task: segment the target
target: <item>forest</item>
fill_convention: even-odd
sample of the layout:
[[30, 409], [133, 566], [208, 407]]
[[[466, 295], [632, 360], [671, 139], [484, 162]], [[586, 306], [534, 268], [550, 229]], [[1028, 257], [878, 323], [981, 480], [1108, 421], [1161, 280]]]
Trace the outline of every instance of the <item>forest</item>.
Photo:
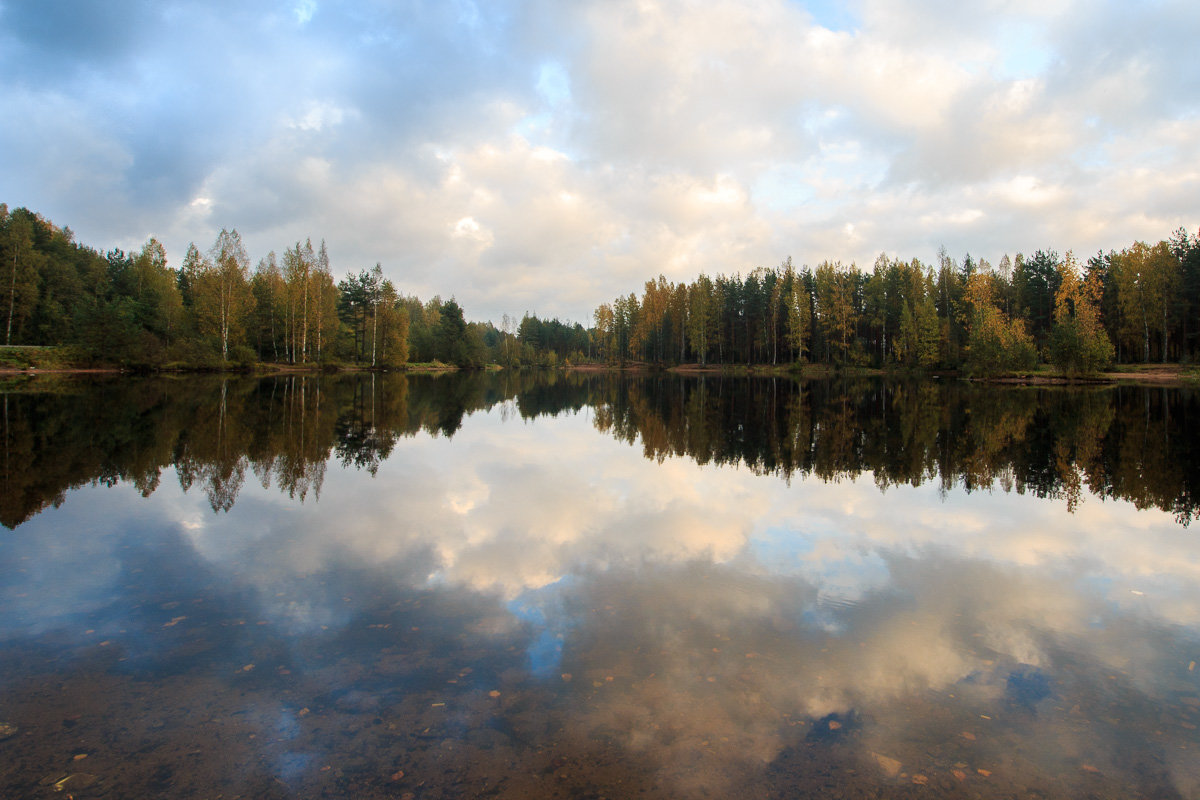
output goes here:
[[810, 362], [827, 364], [962, 370], [975, 374], [1028, 370], [1047, 362], [1067, 373], [1091, 373], [1115, 363], [1194, 362], [1200, 346], [1200, 239], [1182, 230], [1152, 246], [1140, 241], [1118, 252], [1098, 253], [1081, 265], [1072, 252], [1038, 251], [1032, 255], [1004, 256], [997, 266], [967, 255], [959, 262], [940, 250], [936, 266], [879, 255], [870, 271], [825, 261], [815, 268], [793, 266], [790, 258], [776, 268], [711, 278], [703, 274], [690, 284], [669, 282], [664, 276], [646, 282], [641, 297], [633, 293], [601, 305], [594, 311], [596, 352], [604, 360], [718, 364], [770, 364]]
[[[191, 243], [178, 269], [170, 267], [163, 244], [151, 237], [136, 253], [113, 249], [103, 254], [76, 241], [73, 233], [22, 207], [11, 211], [0, 203], [0, 253], [4, 346], [66, 346], [74, 364], [104, 364], [138, 368], [218, 368], [259, 363], [400, 367], [414, 362], [473, 367], [531, 359], [529, 349], [518, 338], [518, 325], [505, 320], [506, 332], [489, 323], [468, 322], [456, 300], [435, 297], [425, 302], [400, 292], [382, 273], [382, 265], [361, 269], [336, 282], [325, 243], [297, 242], [260, 259], [253, 268], [237, 230], [222, 230], [207, 251]], [[532, 321], [520, 329], [533, 339]], [[538, 334], [555, 326], [538, 322]]]
[[415, 364], [442, 364], [460, 367], [607, 364], [791, 365], [808, 363], [988, 373], [1026, 371], [1046, 362], [1066, 373], [1091, 373], [1115, 363], [1194, 362], [1200, 352], [1200, 237], [1179, 229], [1167, 240], [1098, 253], [1082, 263], [1070, 252], [1005, 255], [996, 266], [968, 255], [959, 260], [940, 250], [936, 265], [879, 255], [870, 271], [826, 261], [814, 268], [793, 266], [790, 257], [777, 267], [674, 283], [659, 275], [642, 289], [596, 308], [592, 327], [530, 315], [493, 322], [469, 322], [457, 300], [408, 296], [385, 277], [380, 263], [336, 281], [325, 242], [296, 241], [259, 259], [253, 267], [237, 230], [223, 230], [205, 251], [191, 243], [178, 269], [169, 265], [164, 246], [152, 237], [137, 252], [95, 250], [35, 212], [0, 204], [0, 293], [5, 347], [64, 346], [73, 364], [104, 364], [135, 368], [220, 368], [261, 363], [392, 368]]

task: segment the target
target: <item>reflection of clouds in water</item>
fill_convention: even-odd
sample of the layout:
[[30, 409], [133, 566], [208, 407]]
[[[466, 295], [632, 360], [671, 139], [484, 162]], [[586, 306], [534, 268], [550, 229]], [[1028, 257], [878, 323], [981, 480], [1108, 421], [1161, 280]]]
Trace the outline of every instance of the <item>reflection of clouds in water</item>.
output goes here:
[[[684, 459], [657, 466], [620, 444], [596, 435], [583, 417], [504, 425], [494, 416], [463, 428], [451, 442], [422, 436], [403, 441], [373, 481], [353, 471], [330, 470], [322, 502], [293, 508], [264, 493], [246, 492], [229, 517], [210, 516], [203, 529], [191, 534], [204, 557], [259, 581], [313, 572], [332, 562], [360, 563], [386, 570], [400, 565], [405, 579], [500, 591], [510, 597], [554, 582], [580, 563], [616, 566], [652, 561], [667, 563], [702, 557], [726, 560], [742, 551], [765, 499], [740, 481], [728, 481], [729, 471], [699, 468]], [[427, 562], [431, 571], [419, 576], [412, 568], [413, 558]]]
[[[655, 759], [678, 785], [728, 789], [727, 777], [776, 757], [803, 737], [802, 721], [833, 713], [870, 712], [861, 736], [877, 751], [911, 758], [911, 708], [951, 693], [993, 716], [1011, 694], [1012, 674], [1056, 675], [1066, 663], [1116, 674], [1136, 691], [1161, 699], [1178, 690], [1180, 649], [1200, 618], [1200, 560], [1187, 533], [1164, 513], [1088, 498], [1072, 516], [1058, 502], [1025, 495], [895, 485], [881, 494], [868, 476], [836, 483], [754, 476], [750, 471], [697, 465], [689, 459], [645, 460], [637, 449], [595, 433], [585, 415], [504, 423], [494, 414], [472, 416], [451, 441], [422, 435], [401, 441], [376, 476], [331, 466], [320, 502], [292, 503], [278, 492], [247, 485], [230, 513], [211, 514], [205, 496], [167, 481], [146, 501], [128, 487], [83, 489], [9, 536], [3, 590], [6, 636], [70, 625], [118, 593], [129, 545], [179, 535], [224, 583], [254, 591], [263, 616], [291, 635], [344, 627], [371, 601], [346, 590], [347, 574], [403, 589], [467, 590], [503, 602], [476, 633], [506, 637], [527, 628], [526, 661], [535, 678], [575, 677], [568, 689], [580, 693], [573, 724]], [[306, 753], [282, 753], [279, 773], [305, 770]], [[1084, 753], [1096, 743], [1081, 734], [1074, 748]]]
[[[661, 466], [641, 458], [636, 449], [593, 432], [585, 414], [503, 425], [495, 414], [473, 416], [452, 441], [422, 436], [403, 440], [373, 480], [354, 470], [330, 469], [322, 501], [295, 507], [277, 493], [247, 488], [229, 516], [173, 510], [172, 516], [187, 522], [198, 552], [255, 583], [311, 574], [333, 563], [356, 563], [395, 573], [396, 579], [502, 591], [508, 597], [552, 583], [581, 565], [611, 567], [705, 560], [758, 559], [770, 572], [804, 575], [830, 596], [852, 599], [887, 582], [881, 553], [922, 553], [932, 548], [961, 557], [1031, 567], [1085, 565], [1088, 572], [1109, 576], [1110, 601], [1190, 623], [1200, 617], [1194, 586], [1200, 583], [1200, 561], [1183, 530], [1161, 511], [1137, 511], [1130, 504], [1089, 499], [1071, 516], [1055, 501], [1004, 492], [942, 493], [937, 484], [892, 487], [881, 494], [868, 477], [831, 483], [793, 479], [790, 485], [741, 470], [697, 465], [689, 459], [667, 459]], [[204, 499], [193, 493], [169, 503], [202, 509]]]
[[[639, 576], [597, 575], [583, 585], [576, 601], [576, 627], [568, 637], [563, 668], [596, 688], [580, 712], [586, 728], [620, 736], [626, 747], [653, 754], [669, 778], [723, 792], [728, 775], [776, 757], [812, 730], [813, 720], [836, 712], [845, 720], [864, 714], [862, 736], [870, 748], [905, 760], [929, 759], [915, 734], [920, 726], [932, 726], [928, 735], [954, 739], [963, 726], [990, 719], [1006, 729], [1007, 742], [1044, 740], [1047, 775], [1066, 766], [1051, 759], [1110, 760], [1124, 737], [1146, 735], [1142, 724], [1161, 726], [1154, 708], [1189, 685], [1163, 661], [1177, 644], [1178, 632], [1164, 625], [1150, 630], [1112, 614], [1104, 599], [1079, 596], [1062, 574], [940, 558], [931, 553], [917, 559], [900, 556], [889, 559], [892, 583], [829, 611], [837, 628], [813, 623], [804, 612], [820, 604], [819, 589], [801, 577], [756, 576], [720, 564], [666, 569]], [[1143, 693], [1154, 706], [1125, 706], [1121, 726], [1085, 725], [1117, 691]], [[1070, 747], [1054, 747], [1064, 724], [1052, 705], [1086, 705]], [[995, 738], [970, 745], [976, 756], [1004, 757]], [[679, 771], [694, 753], [706, 753], [705, 763]], [[1047, 717], [1032, 727], [1011, 721], [1040, 714]], [[1142, 681], [1131, 660], [1142, 661]]]
[[174, 532], [176, 527], [165, 523], [156, 511], [142, 504], [132, 486], [112, 488], [86, 487], [69, 496], [63, 509], [49, 509], [28, 521], [16, 531], [6, 532], [0, 558], [0, 637], [35, 635], [49, 630], [80, 627], [89, 616], [105, 610], [129, 566], [127, 562], [127, 544], [140, 538]]
[[[1056, 501], [1000, 492], [951, 493], [943, 500], [938, 485], [894, 486], [881, 494], [868, 478], [831, 483], [794, 479], [789, 484], [742, 470], [697, 465], [689, 459], [668, 459], [660, 465], [642, 458], [636, 449], [594, 432], [585, 414], [505, 424], [494, 414], [473, 416], [453, 440], [421, 436], [402, 440], [373, 480], [354, 470], [331, 468], [322, 500], [296, 505], [277, 492], [247, 486], [230, 514], [208, 514], [200, 492], [181, 494], [168, 479], [148, 501], [118, 499], [127, 489], [89, 490], [86, 511], [73, 495], [64, 508], [46, 515], [55, 534], [28, 538], [30, 574], [14, 584], [43, 588], [54, 581], [34, 574], [46, 564], [86, 559], [100, 584], [116, 579], [95, 565], [119, 565], [106, 532], [73, 535], [83, 514], [93, 519], [96, 501], [175, 529], [181, 525], [198, 553], [241, 582], [264, 590], [341, 565], [372, 569], [408, 586], [434, 584], [498, 591], [511, 599], [577, 571], [708, 560], [805, 578], [828, 601], [855, 600], [891, 581], [884, 555], [938, 552], [958, 558], [1037, 568], [1106, 576], [1109, 602], [1138, 614], [1192, 625], [1200, 616], [1200, 559], [1184, 531], [1160, 511], [1136, 511], [1130, 504], [1089, 499], [1071, 516]], [[346, 609], [321, 609], [320, 598], [273, 604], [272, 615], [295, 627], [331, 625]], [[65, 581], [76, 603], [89, 590], [85, 582]], [[825, 602], [808, 611], [831, 624]], [[1049, 623], [1055, 609], [1039, 607], [1038, 613]], [[1029, 661], [1037, 652], [1028, 642], [1022, 646]]]
[[[870, 561], [866, 554], [892, 552], [919, 555], [933, 550], [958, 557], [1033, 569], [1058, 569], [1106, 576], [1110, 602], [1129, 607], [1133, 588], [1161, 601], [1155, 613], [1182, 624], [1200, 623], [1200, 555], [1191, 544], [1189, 532], [1175, 523], [1167, 513], [1155, 510], [1139, 511], [1129, 503], [1088, 498], [1075, 514], [1068, 514], [1058, 501], [1011, 493], [953, 491], [941, 500], [938, 486], [892, 487], [882, 494], [865, 479], [829, 484], [813, 481], [793, 482], [793, 496], [772, 493], [768, 519], [782, 531], [804, 531], [804, 552], [797, 552], [795, 564], [807, 564], [813, 572], [827, 571], [841, 559]], [[878, 576], [864, 569], [866, 587], [878, 584]], [[844, 514], [846, 505], [857, 509], [851, 517]]]

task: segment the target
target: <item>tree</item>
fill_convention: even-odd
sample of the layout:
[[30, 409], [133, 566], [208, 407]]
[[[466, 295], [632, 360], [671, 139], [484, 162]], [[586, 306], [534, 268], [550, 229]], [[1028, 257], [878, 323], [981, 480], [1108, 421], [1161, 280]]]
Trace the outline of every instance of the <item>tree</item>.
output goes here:
[[200, 275], [206, 268], [205, 259], [194, 243], [190, 242], [186, 251], [183, 263], [178, 273], [177, 282], [182, 301], [185, 307], [191, 309], [194, 304], [194, 287]]
[[614, 317], [614, 338], [616, 342], [618, 361], [622, 364], [633, 355], [635, 346], [634, 330], [637, 326], [640, 313], [640, 309], [636, 296], [631, 293], [626, 296], [618, 297], [614, 303], [613, 309]]
[[286, 318], [287, 337], [286, 348], [290, 362], [308, 362], [311, 348], [318, 361], [322, 356], [325, 341], [336, 332], [337, 289], [334, 285], [324, 241], [319, 255], [314, 251], [310, 237], [302, 246], [298, 241], [284, 253], [282, 270], [286, 291]]
[[1038, 251], [1028, 259], [1018, 255], [1013, 281], [1018, 300], [1018, 306], [1028, 322], [1029, 329], [1039, 349], [1047, 345], [1052, 324], [1059, 276], [1059, 259], [1056, 251]]
[[322, 361], [324, 343], [335, 335], [338, 324], [336, 312], [337, 302], [337, 291], [334, 283], [325, 241], [322, 239], [313, 270], [313, 324], [316, 346], [316, 361]]
[[1161, 339], [1160, 361], [1165, 364], [1169, 356], [1169, 338], [1172, 327], [1171, 313], [1176, 306], [1176, 299], [1179, 294], [1180, 285], [1180, 262], [1167, 241], [1160, 241], [1151, 250], [1150, 268], [1157, 284], [1156, 291], [1159, 299], [1156, 305], [1156, 313], [1159, 323], [1158, 327]]
[[1179, 289], [1176, 293], [1175, 313], [1181, 325], [1180, 340], [1181, 361], [1192, 361], [1196, 354], [1195, 342], [1200, 332], [1200, 293], [1200, 235], [1190, 237], [1185, 229], [1179, 227], [1172, 236], [1170, 242], [1171, 249], [1179, 263]]
[[805, 361], [809, 353], [812, 331], [812, 298], [804, 281], [800, 275], [794, 275], [791, 284], [791, 288], [787, 295], [787, 320], [788, 342], [795, 353], [798, 360]]
[[935, 366], [939, 359], [940, 326], [934, 298], [934, 286], [932, 269], [926, 271], [917, 259], [913, 259], [910, 264], [901, 267], [903, 275], [903, 296], [898, 333], [893, 353], [897, 361], [909, 367], [926, 369]]
[[287, 305], [286, 300], [286, 286], [276, 258], [275, 251], [271, 251], [266, 258], [260, 260], [251, 281], [251, 289], [254, 300], [255, 339], [260, 358], [280, 361], [279, 346], [280, 338], [285, 329]]
[[356, 274], [349, 275], [338, 284], [338, 309], [342, 322], [347, 325], [351, 334], [353, 359], [364, 362], [368, 339], [368, 323], [373, 293], [370, 286], [371, 276], [367, 270], [361, 270]]
[[940, 320], [940, 331], [941, 361], [944, 366], [955, 367], [961, 363], [963, 342], [967, 335], [967, 326], [971, 317], [964, 307], [965, 303], [965, 272], [948, 253], [944, 247], [940, 247], [938, 254], [938, 265], [936, 273], [936, 291], [934, 295], [934, 301]]
[[838, 360], [844, 362], [849, 359], [853, 335], [857, 322], [857, 310], [854, 297], [854, 277], [850, 271], [842, 269], [840, 264], [835, 265], [825, 260], [816, 270], [815, 277], [818, 313], [823, 327], [830, 338], [830, 344], [836, 344], [838, 355]]
[[1012, 284], [1013, 272], [1013, 265], [1012, 260], [1006, 252], [1000, 260], [997, 270], [998, 277], [1002, 288], [1002, 303], [1004, 312], [1007, 317], [1011, 318], [1013, 313], [1013, 297], [1014, 293]]
[[1137, 242], [1132, 246], [1109, 258], [1117, 287], [1121, 315], [1123, 320], [1122, 333], [1125, 337], [1142, 339], [1142, 361], [1149, 362], [1151, 358], [1151, 333], [1162, 333], [1162, 360], [1166, 361], [1167, 353], [1168, 319], [1170, 307], [1170, 290], [1175, 283], [1178, 261], [1165, 241], [1152, 247], [1143, 242]]
[[249, 303], [248, 259], [238, 231], [222, 229], [210, 251], [194, 288], [196, 313], [200, 332], [216, 336], [219, 340], [222, 359], [228, 360], [230, 344], [239, 344], [243, 333], [243, 319]]
[[872, 345], [876, 363], [881, 364], [887, 361], [889, 347], [894, 334], [893, 311], [896, 306], [895, 318], [898, 322], [898, 308], [896, 302], [898, 291], [896, 276], [897, 272], [886, 255], [882, 252], [876, 259], [872, 273], [866, 278], [863, 288], [864, 311], [863, 320], [866, 324], [868, 342]]
[[647, 357], [661, 364], [665, 357], [672, 289], [664, 276], [660, 274], [656, 280], [646, 281], [641, 306], [641, 312], [632, 333], [632, 347], [636, 349], [645, 348]]
[[156, 239], [151, 237], [136, 256], [130, 261], [131, 295], [135, 302], [135, 322], [146, 333], [163, 345], [169, 346], [180, 325], [183, 315], [183, 303], [178, 289], [176, 272], [168, 267], [165, 247]]
[[379, 301], [376, 307], [377, 323], [378, 363], [386, 366], [401, 365], [407, 362], [409, 349], [408, 341], [409, 325], [408, 311], [400, 303], [397, 291], [389, 280], [383, 279], [379, 292]]
[[379, 328], [379, 307], [382, 297], [383, 282], [381, 265], [378, 261], [369, 275], [367, 283], [368, 302], [370, 310], [371, 324], [371, 367], [377, 366], [377, 351]]
[[1123, 320], [1113, 259], [1117, 256], [1115, 250], [1106, 254], [1099, 250], [1095, 255], [1088, 259], [1085, 277], [1086, 282], [1096, 284], [1099, 292], [1099, 311], [1102, 324], [1108, 337], [1114, 346], [1116, 360], [1123, 360]]
[[437, 332], [440, 320], [442, 304], [441, 297], [436, 295], [423, 304], [415, 298], [408, 298], [405, 302], [409, 311], [410, 323], [409, 335], [410, 347], [410, 359], [418, 361], [433, 361], [440, 358], [437, 341]]
[[[606, 361], [613, 361], [616, 355], [614, 317], [612, 306], [607, 303], [603, 303], [595, 309], [593, 316], [596, 340], [599, 347], [598, 357]], [[501, 329], [504, 347], [504, 361], [506, 366], [511, 366], [510, 344], [511, 332], [514, 322], [508, 314], [504, 314]]]
[[1114, 354], [1113, 346], [1101, 324], [1100, 315], [1100, 299], [1104, 289], [1097, 275], [1088, 281], [1081, 278], [1073, 255], [1069, 250], [1060, 266], [1059, 287], [1056, 297], [1054, 323], [1050, 341], [1050, 357], [1053, 364], [1065, 373], [1088, 373], [1096, 371], [1111, 364]]
[[688, 334], [693, 352], [701, 365], [706, 365], [710, 349], [710, 343], [715, 323], [715, 303], [713, 282], [707, 275], [701, 274], [687, 289], [688, 310], [687, 316]]
[[441, 360], [461, 367], [474, 366], [465, 338], [467, 328], [462, 309], [453, 298], [441, 304], [441, 311], [436, 333], [438, 356]]
[[687, 343], [688, 292], [686, 285], [681, 283], [671, 285], [668, 314], [671, 332], [671, 340], [678, 343], [679, 347], [678, 363], [682, 363], [686, 359]]
[[37, 262], [40, 258], [34, 247], [34, 231], [35, 215], [21, 207], [9, 215], [5, 206], [5, 213], [0, 221], [4, 228], [3, 255], [7, 301], [5, 345], [12, 345], [14, 326], [19, 330], [23, 322], [32, 316], [37, 300]]
[[967, 279], [965, 297], [971, 309], [971, 320], [968, 339], [967, 365], [971, 372], [977, 374], [992, 374], [1012, 370], [1030, 369], [1037, 364], [1037, 350], [1032, 338], [1026, 330], [1022, 319], [1007, 320], [997, 304], [993, 285], [987, 274], [975, 272]]
[[770, 284], [768, 315], [769, 323], [769, 337], [772, 365], [778, 363], [779, 324], [781, 317], [786, 317], [787, 310], [784, 293], [787, 278], [794, 278], [790, 255], [781, 268], [781, 272], [772, 274]]
[[738, 359], [748, 364], [762, 360], [762, 348], [765, 342], [763, 334], [766, 316], [764, 282], [766, 270], [757, 267], [746, 275], [738, 295], [738, 311], [742, 324], [742, 353]]

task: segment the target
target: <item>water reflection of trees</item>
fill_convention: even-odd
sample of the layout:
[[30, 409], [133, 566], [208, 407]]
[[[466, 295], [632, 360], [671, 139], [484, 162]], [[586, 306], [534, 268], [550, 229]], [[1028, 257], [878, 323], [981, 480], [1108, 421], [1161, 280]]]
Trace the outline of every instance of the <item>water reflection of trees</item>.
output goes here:
[[1193, 446], [1197, 396], [1193, 390], [1131, 387], [1093, 389], [1003, 388], [954, 382], [798, 381], [781, 378], [682, 378], [663, 374], [630, 378], [598, 374], [477, 373], [448, 376], [349, 375], [345, 376], [290, 375], [259, 379], [211, 376], [183, 379], [69, 381], [51, 387], [35, 381], [2, 393], [3, 461], [0, 477], [0, 522], [13, 528], [46, 506], [60, 503], [69, 489], [92, 483], [132, 483], [145, 496], [159, 487], [164, 469], [173, 468], [183, 489], [203, 491], [215, 511], [231, 509], [248, 476], [301, 500], [320, 494], [329, 460], [375, 474], [402, 438], [419, 432], [452, 437], [470, 412], [495, 406], [526, 419], [589, 407], [597, 429], [640, 447], [647, 458], [687, 457], [703, 464], [737, 464], [760, 474], [816, 477], [829, 482], [870, 472], [879, 487], [938, 481], [942, 487], [995, 488], [1063, 499], [1072, 510], [1086, 493], [1132, 500], [1138, 507], [1168, 509], [1184, 524], [1196, 516], [1200, 452]]
[[820, 381], [803, 383], [784, 379], [677, 379], [666, 376], [608, 382], [597, 388], [595, 426], [621, 440], [640, 444], [647, 459], [687, 456], [701, 463], [742, 465], [759, 474], [814, 476], [829, 482], [870, 472], [880, 488], [938, 480], [943, 488], [999, 489], [1062, 499], [1073, 511], [1085, 491], [1099, 497], [1128, 499], [1140, 507], [1170, 510], [1183, 525], [1200, 515], [1196, 500], [1200, 473], [1200, 454], [1194, 446], [1197, 396], [1193, 390], [1123, 386], [1099, 388], [1004, 388], [957, 382]]
[[0, 395], [2, 450], [0, 468], [0, 522], [11, 529], [49, 505], [61, 503], [67, 491], [87, 484], [131, 483], [145, 496], [159, 488], [164, 468], [173, 468], [183, 489], [203, 491], [215, 511], [231, 508], [249, 475], [300, 500], [320, 494], [329, 459], [374, 473], [393, 451], [398, 440], [422, 430], [437, 436], [453, 436], [470, 412], [527, 396], [540, 408], [550, 407], [558, 385], [577, 387], [566, 400], [577, 407], [587, 400], [570, 375], [476, 374], [406, 377], [402, 375], [288, 375], [257, 379], [214, 375], [159, 379], [31, 380], [9, 385]]

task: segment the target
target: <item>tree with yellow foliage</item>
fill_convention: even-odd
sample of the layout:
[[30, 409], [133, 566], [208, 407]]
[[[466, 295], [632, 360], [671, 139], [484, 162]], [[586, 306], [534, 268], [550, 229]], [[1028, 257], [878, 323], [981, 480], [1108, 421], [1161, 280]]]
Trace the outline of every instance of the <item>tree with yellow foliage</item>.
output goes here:
[[1050, 361], [1059, 369], [1067, 374], [1090, 373], [1107, 367], [1114, 359], [1114, 347], [1101, 323], [1100, 300], [1103, 288], [1098, 279], [1082, 279], [1074, 256], [1068, 251], [1063, 262], [1059, 264], [1059, 287], [1056, 293], [1053, 328], [1050, 339]]
[[966, 362], [968, 370], [974, 374], [988, 374], [1033, 368], [1037, 362], [1037, 351], [1033, 340], [1027, 331], [1023, 319], [1007, 319], [999, 307], [993, 281], [988, 273], [976, 272], [967, 279], [965, 294], [966, 300], [971, 309]]
[[1141, 340], [1143, 361], [1149, 362], [1151, 358], [1151, 334], [1161, 334], [1161, 360], [1165, 362], [1168, 354], [1169, 318], [1172, 299], [1176, 291], [1179, 271], [1179, 260], [1172, 252], [1168, 243], [1164, 241], [1152, 246], [1140, 241], [1110, 258], [1113, 275], [1116, 282], [1123, 323], [1122, 327], [1123, 337], [1131, 343]]
[[231, 345], [241, 344], [244, 318], [252, 301], [248, 278], [249, 260], [237, 230], [222, 229], [207, 258], [203, 262], [193, 290], [198, 327], [201, 332], [215, 337], [219, 341], [222, 360], [228, 360]]

